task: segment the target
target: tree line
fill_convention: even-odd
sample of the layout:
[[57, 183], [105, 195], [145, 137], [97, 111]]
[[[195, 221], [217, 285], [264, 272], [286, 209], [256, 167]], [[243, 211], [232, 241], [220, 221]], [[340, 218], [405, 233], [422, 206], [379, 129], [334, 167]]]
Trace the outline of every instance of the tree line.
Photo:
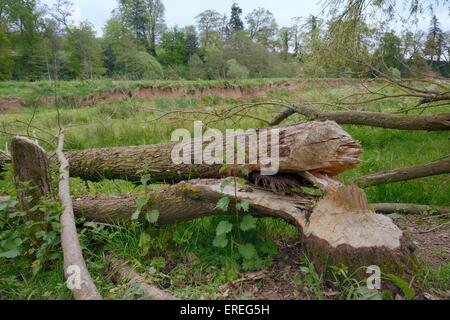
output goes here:
[[195, 17], [196, 25], [167, 27], [165, 20], [165, 8], [162, 0], [118, 0], [118, 5], [104, 27], [102, 36], [98, 38], [92, 24], [87, 21], [76, 24], [72, 22], [71, 9], [72, 5], [69, 0], [58, 0], [53, 7], [45, 6], [37, 0], [2, 0], [0, 4], [0, 80], [24, 80], [29, 81], [63, 79], [89, 79], [104, 78], [137, 80], [144, 79], [236, 79], [270, 77], [320, 77], [357, 76], [364, 72], [363, 64], [370, 64], [394, 77], [407, 77], [434, 72], [445, 76], [449, 76], [450, 42], [450, 32], [443, 30], [436, 16], [432, 14], [430, 30], [416, 32], [406, 31], [398, 33], [381, 24], [371, 24], [367, 16], [361, 15], [343, 19], [343, 15], [335, 14], [326, 19], [315, 16], [293, 18], [291, 26], [279, 26], [273, 14], [267, 9], [257, 8], [245, 15], [237, 3], [233, 3], [229, 15], [208, 9]]

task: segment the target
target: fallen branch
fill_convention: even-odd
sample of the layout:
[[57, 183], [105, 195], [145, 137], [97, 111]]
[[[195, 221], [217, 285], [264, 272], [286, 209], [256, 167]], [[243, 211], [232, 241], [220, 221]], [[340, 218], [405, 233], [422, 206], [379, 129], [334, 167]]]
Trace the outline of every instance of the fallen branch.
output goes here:
[[292, 106], [282, 112], [273, 119], [269, 124], [273, 126], [278, 125], [287, 118], [296, 113], [306, 116], [310, 120], [318, 120], [323, 121], [327, 120], [334, 121], [341, 125], [349, 124], [352, 125], [360, 125], [390, 129], [407, 130], [444, 131], [450, 130], [450, 113], [434, 115], [418, 116], [400, 115], [375, 112], [347, 111], [339, 112], [321, 112], [303, 104], [302, 106]]
[[[324, 199], [306, 195], [286, 196], [252, 187], [248, 187], [237, 191], [237, 202], [248, 201], [250, 205], [249, 214], [259, 217], [274, 217], [281, 218], [297, 227], [303, 244], [310, 255], [317, 262], [317, 266], [323, 266], [323, 262], [339, 264], [343, 263], [355, 269], [374, 264], [386, 266], [387, 270], [404, 270], [412, 260], [413, 255], [406, 243], [401, 230], [386, 216], [374, 214], [369, 210], [364, 192], [356, 187], [329, 187], [327, 195]], [[213, 215], [235, 215], [235, 209], [230, 205], [226, 213], [216, 207], [218, 201], [224, 197], [235, 198], [235, 185], [228, 185], [222, 190], [223, 180], [195, 180], [166, 187], [160, 190], [147, 193], [148, 204], [142, 208], [141, 221], [145, 220], [143, 213], [153, 210], [160, 211], [158, 225], [166, 225]], [[129, 222], [137, 209], [137, 196], [128, 195], [121, 197], [86, 197], [74, 200], [74, 209], [77, 216], [84, 217], [87, 221], [102, 222]]]
[[378, 203], [376, 204], [371, 204], [371, 206], [377, 213], [384, 214], [390, 214], [395, 213], [411, 215], [420, 215], [431, 212], [444, 215], [450, 213], [450, 207], [435, 206], [423, 205], [412, 204], [390, 203]]
[[446, 174], [450, 173], [450, 157], [445, 159], [436, 161], [421, 165], [397, 169], [385, 172], [378, 173], [365, 176], [357, 179], [356, 182], [359, 186], [364, 188], [378, 185], [383, 184], [387, 184], [404, 181], [439, 175]]
[[125, 282], [127, 282], [131, 285], [138, 285], [142, 290], [142, 295], [144, 298], [148, 298], [152, 300], [177, 300], [175, 297], [155, 287], [149, 285], [144, 278], [144, 277], [134, 271], [127, 263], [115, 258], [111, 255], [107, 255], [107, 259], [110, 265], [111, 270], [115, 275], [114, 279], [117, 285], [118, 284]]
[[61, 241], [64, 257], [64, 271], [68, 284], [71, 278], [75, 276], [74, 285], [71, 289], [76, 300], [100, 300], [102, 299], [93, 282], [88, 271], [82, 252], [77, 233], [69, 185], [69, 163], [63, 152], [64, 138], [64, 132], [60, 131], [58, 138], [57, 156], [60, 163], [59, 198], [62, 204], [63, 212], [60, 219], [61, 225]]

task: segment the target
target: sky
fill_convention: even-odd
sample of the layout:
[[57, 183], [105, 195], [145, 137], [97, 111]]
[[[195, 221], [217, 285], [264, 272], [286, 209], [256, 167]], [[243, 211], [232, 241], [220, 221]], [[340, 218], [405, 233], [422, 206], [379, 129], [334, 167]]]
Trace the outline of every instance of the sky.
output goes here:
[[[257, 7], [262, 7], [268, 9], [274, 14], [277, 21], [280, 26], [291, 26], [293, 17], [306, 17], [311, 14], [320, 15], [322, 8], [321, 1], [317, 0], [237, 0], [238, 4], [243, 10], [243, 17]], [[229, 15], [230, 8], [234, 0], [163, 0], [166, 10], [166, 22], [168, 26], [183, 26], [195, 24], [195, 16], [204, 11], [210, 9]], [[107, 20], [111, 17], [111, 11], [117, 7], [117, 0], [72, 0], [74, 7], [73, 18], [76, 23], [87, 20], [93, 24], [99, 37]], [[441, 7], [436, 10], [436, 14], [444, 30], [450, 30], [450, 21], [449, 12], [446, 7]], [[420, 19], [418, 29], [428, 29], [429, 23], [429, 18], [426, 14], [423, 19]], [[55, 0], [42, 0], [40, 2], [51, 6]], [[398, 25], [393, 28], [399, 29]]]

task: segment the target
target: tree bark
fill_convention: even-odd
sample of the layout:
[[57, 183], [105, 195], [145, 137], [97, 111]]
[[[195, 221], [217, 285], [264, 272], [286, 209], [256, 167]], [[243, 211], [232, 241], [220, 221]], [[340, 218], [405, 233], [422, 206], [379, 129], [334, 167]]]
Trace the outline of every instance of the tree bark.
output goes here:
[[[123, 179], [135, 182], [139, 181], [142, 175], [147, 174], [151, 175], [152, 182], [165, 182], [174, 183], [191, 179], [202, 178], [219, 178], [223, 176], [220, 172], [221, 165], [193, 164], [174, 164], [171, 158], [171, 154], [176, 143], [133, 147], [109, 148], [68, 152], [67, 156], [71, 164], [71, 176], [94, 181], [104, 179]], [[323, 173], [333, 176], [352, 168], [359, 164], [359, 156], [362, 152], [361, 146], [347, 133], [334, 122], [311, 122], [276, 128], [268, 129], [271, 135], [275, 129], [279, 129], [279, 164], [280, 172], [301, 172], [306, 171]], [[249, 171], [259, 171], [262, 167], [261, 162], [253, 165], [245, 165]], [[249, 155], [249, 134], [238, 136], [246, 139], [246, 154]], [[192, 148], [191, 159], [197, 157], [200, 153]], [[270, 145], [269, 151], [275, 146]], [[209, 145], [204, 141], [204, 147]]]
[[[14, 171], [14, 178], [16, 187], [18, 194], [19, 205], [21, 210], [28, 212], [39, 203], [41, 199], [52, 195], [51, 190], [50, 176], [48, 166], [47, 154], [45, 150], [40, 147], [37, 143], [27, 138], [21, 137], [13, 137], [11, 144], [12, 159]], [[29, 212], [26, 218], [38, 221], [43, 220], [43, 216], [31, 217]]]
[[168, 300], [177, 300], [175, 297], [155, 287], [149, 285], [146, 281], [144, 277], [137, 273], [126, 263], [120, 260], [115, 258], [111, 255], [108, 255], [107, 258], [111, 269], [115, 275], [114, 279], [116, 284], [120, 285], [122, 283], [127, 282], [131, 285], [138, 285], [142, 290], [142, 294], [141, 294], [143, 298], [148, 298], [152, 300], [159, 300], [163, 301]]
[[307, 106], [294, 106], [283, 111], [272, 120], [270, 124], [273, 126], [278, 125], [284, 120], [296, 113], [306, 116], [309, 120], [319, 120], [323, 121], [327, 120], [334, 121], [341, 125], [349, 124], [352, 125], [359, 125], [383, 128], [389, 129], [408, 130], [441, 131], [446, 131], [450, 130], [450, 113], [422, 116], [416, 116], [398, 115], [376, 112], [362, 112], [358, 111], [336, 112], [321, 112]]
[[358, 185], [364, 188], [384, 184], [388, 184], [398, 182], [405, 181], [427, 177], [450, 173], [450, 158], [440, 160], [421, 165], [397, 169], [385, 172], [378, 173], [362, 177], [357, 179], [356, 182]]
[[371, 204], [371, 205], [377, 213], [384, 214], [389, 214], [396, 213], [410, 215], [421, 215], [426, 213], [431, 212], [439, 214], [450, 214], [450, 207], [435, 206], [425, 205], [412, 204], [392, 203], [378, 203], [376, 204]]
[[61, 241], [64, 257], [64, 271], [68, 284], [73, 275], [75, 282], [71, 289], [76, 300], [100, 300], [102, 299], [93, 282], [88, 271], [82, 252], [76, 228], [72, 202], [69, 185], [69, 164], [63, 152], [64, 138], [64, 134], [61, 130], [59, 134], [57, 154], [60, 165], [59, 196], [63, 208], [63, 212], [60, 218], [61, 226]]
[[11, 163], [11, 155], [6, 152], [2, 150], [0, 150], [0, 171], [1, 173], [4, 169], [5, 165]]
[[[294, 225], [299, 229], [302, 241], [309, 254], [313, 257], [319, 267], [333, 263], [337, 265], [343, 263], [355, 270], [363, 266], [376, 265], [383, 266], [383, 271], [402, 272], [409, 269], [414, 263], [414, 256], [403, 235], [402, 231], [386, 216], [374, 214], [370, 211], [363, 191], [355, 187], [334, 186], [329, 188], [326, 196], [322, 199], [307, 195], [285, 196], [252, 187], [247, 187], [237, 191], [237, 201], [247, 201], [251, 204], [249, 214], [259, 217], [274, 217], [281, 218]], [[147, 194], [149, 199], [148, 205], [143, 208], [142, 213], [155, 209], [160, 213], [158, 225], [166, 225], [213, 215], [234, 215], [235, 211], [232, 205], [224, 212], [216, 208], [217, 201], [224, 197], [234, 198], [235, 192], [234, 184], [221, 189], [223, 180], [193, 180], [164, 188]], [[100, 197], [92, 198], [86, 197], [74, 200], [74, 208], [76, 215], [97, 222], [122, 222], [130, 221], [132, 215], [136, 210], [137, 197], [128, 195], [121, 197]], [[140, 219], [144, 221], [144, 213]]]

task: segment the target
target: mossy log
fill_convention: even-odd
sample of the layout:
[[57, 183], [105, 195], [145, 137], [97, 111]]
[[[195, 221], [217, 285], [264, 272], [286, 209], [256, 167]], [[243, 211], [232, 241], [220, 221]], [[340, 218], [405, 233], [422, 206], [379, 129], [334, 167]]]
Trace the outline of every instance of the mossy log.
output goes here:
[[[172, 151], [178, 143], [169, 143], [156, 145], [94, 149], [68, 152], [67, 156], [70, 163], [71, 176], [93, 181], [105, 179], [122, 179], [138, 183], [142, 175], [150, 174], [153, 182], [164, 182], [173, 183], [193, 179], [223, 178], [220, 172], [221, 165], [195, 164], [174, 164], [171, 157]], [[275, 128], [279, 130], [279, 172], [291, 172], [296, 173], [306, 171], [322, 173], [334, 176], [347, 170], [356, 167], [360, 162], [358, 158], [362, 151], [361, 146], [335, 122], [326, 121], [324, 122], [310, 122], [269, 129], [269, 138]], [[251, 144], [249, 134], [237, 135], [246, 140], [245, 152], [248, 156]], [[258, 159], [257, 164], [250, 164], [245, 167], [250, 171], [259, 171], [262, 166]], [[199, 151], [192, 147], [191, 159], [197, 159]], [[269, 150], [272, 150], [272, 146], [269, 139]], [[204, 149], [209, 143], [203, 142]]]
[[[388, 217], [371, 212], [363, 191], [355, 187], [334, 186], [328, 188], [327, 195], [323, 198], [307, 195], [298, 195], [286, 196], [253, 187], [248, 187], [238, 190], [237, 195], [238, 201], [247, 200], [250, 204], [249, 214], [259, 217], [274, 217], [281, 218], [297, 227], [308, 253], [317, 263], [318, 268], [344, 263], [353, 270], [358, 270], [365, 266], [378, 265], [383, 272], [402, 273], [411, 269], [415, 261], [414, 255], [402, 232]], [[231, 205], [226, 213], [216, 208], [217, 201], [226, 196], [233, 198], [235, 194], [234, 185], [229, 185], [222, 190], [223, 180], [192, 180], [148, 193], [149, 203], [142, 211], [157, 209], [160, 213], [158, 225], [166, 225], [213, 215], [234, 215], [235, 211]], [[86, 197], [74, 200], [74, 210], [76, 215], [95, 222], [123, 222], [130, 221], [132, 215], [136, 210], [137, 196], [128, 195], [116, 197]]]

